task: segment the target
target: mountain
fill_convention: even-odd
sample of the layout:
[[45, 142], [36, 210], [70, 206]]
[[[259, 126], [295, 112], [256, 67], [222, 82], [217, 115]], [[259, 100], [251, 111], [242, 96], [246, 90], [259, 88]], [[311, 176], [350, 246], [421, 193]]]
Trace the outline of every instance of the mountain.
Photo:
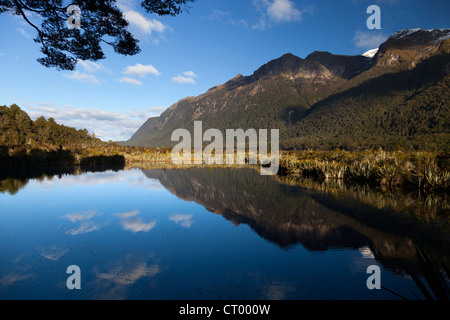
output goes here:
[[185, 128], [192, 131], [194, 120], [203, 120], [203, 128], [216, 128], [223, 131], [228, 128], [280, 129], [280, 147], [284, 149], [329, 149], [340, 148], [349, 150], [382, 147], [389, 150], [401, 147], [407, 149], [446, 150], [450, 149], [450, 89], [450, 29], [406, 29], [395, 33], [375, 50], [360, 56], [338, 55], [326, 52], [313, 52], [304, 59], [288, 53], [261, 66], [250, 76], [238, 75], [224, 84], [215, 86], [197, 97], [188, 97], [175, 103], [158, 117], [148, 119], [125, 144], [134, 146], [157, 147], [173, 147], [177, 142], [171, 142], [171, 133], [178, 128]]

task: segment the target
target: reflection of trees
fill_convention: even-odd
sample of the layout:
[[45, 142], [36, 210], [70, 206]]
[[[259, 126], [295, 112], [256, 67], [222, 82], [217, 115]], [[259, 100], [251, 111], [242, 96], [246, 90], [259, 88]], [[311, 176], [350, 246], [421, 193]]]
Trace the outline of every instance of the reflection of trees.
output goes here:
[[418, 287], [426, 299], [431, 300], [437, 299], [440, 300], [450, 300], [450, 290], [446, 282], [450, 277], [450, 271], [447, 265], [440, 259], [434, 259], [425, 251], [419, 248], [416, 248], [416, 256], [423, 275], [430, 289], [428, 290], [424, 283], [417, 274], [411, 273], [411, 276]]
[[25, 180], [25, 181], [17, 179], [7, 178], [9, 179], [0, 180], [0, 192], [3, 192], [1, 193], [7, 192], [12, 195], [16, 194], [16, 193], [28, 183], [28, 179]]
[[[413, 280], [417, 288], [411, 291], [414, 296], [418, 299], [435, 300], [450, 300], [450, 289], [447, 283], [450, 278], [450, 271], [448, 267], [441, 259], [434, 257], [434, 258], [425, 251], [416, 247], [416, 259], [420, 269], [420, 273], [412, 271], [408, 272], [408, 274]], [[386, 290], [402, 299], [407, 300], [407, 298], [398, 293], [383, 286], [382, 289]], [[423, 280], [419, 277], [423, 276]]]
[[32, 166], [28, 167], [18, 166], [7, 167], [0, 168], [0, 192], [7, 192], [12, 195], [16, 194], [21, 189], [26, 186], [31, 179], [35, 179], [42, 181], [45, 179], [51, 180], [54, 176], [58, 176], [60, 178], [64, 175], [79, 175], [88, 172], [102, 172], [110, 170], [118, 171], [123, 169], [125, 164], [123, 157], [91, 157], [83, 159], [80, 165], [68, 164], [70, 165], [58, 165], [40, 166], [36, 167]]
[[450, 212], [450, 195], [446, 193], [427, 193], [415, 190], [413, 191], [384, 189], [372, 187], [368, 184], [351, 183], [347, 183], [341, 180], [321, 180], [300, 177], [291, 175], [293, 176], [277, 176], [276, 179], [282, 183], [294, 186], [297, 185], [309, 190], [314, 190], [323, 192], [337, 198], [351, 198], [381, 210], [386, 209], [392, 209], [398, 212], [406, 212], [411, 213], [419, 220], [428, 223], [432, 223], [434, 219], [436, 223], [448, 227], [446, 221]]
[[[286, 247], [299, 243], [310, 250], [326, 250], [339, 247], [354, 248], [369, 247], [376, 259], [389, 269], [400, 274], [422, 273], [416, 257], [415, 245], [426, 251], [433, 257], [440, 257], [444, 264], [448, 265], [449, 255], [446, 250], [449, 244], [448, 233], [445, 228], [435, 224], [427, 224], [417, 220], [410, 214], [397, 212], [388, 207], [371, 206], [362, 202], [364, 186], [355, 194], [350, 190], [331, 189], [331, 193], [308, 190], [297, 185], [278, 184], [272, 177], [258, 175], [257, 171], [249, 169], [205, 169], [196, 168], [188, 170], [143, 170], [147, 177], [158, 180], [169, 190], [180, 198], [199, 203], [210, 211], [221, 215], [235, 224], [246, 223], [259, 235], [281, 246]], [[375, 199], [380, 195], [368, 194]], [[334, 191], [340, 196], [335, 197]]]
[[0, 172], [0, 192], [7, 192], [12, 195], [16, 194], [19, 190], [26, 186], [30, 180], [35, 179], [39, 181], [43, 181], [45, 179], [52, 180], [54, 176], [60, 177], [67, 174], [76, 175], [82, 174], [79, 168], [70, 166], [71, 167], [60, 167], [32, 169], [19, 169], [7, 172]]

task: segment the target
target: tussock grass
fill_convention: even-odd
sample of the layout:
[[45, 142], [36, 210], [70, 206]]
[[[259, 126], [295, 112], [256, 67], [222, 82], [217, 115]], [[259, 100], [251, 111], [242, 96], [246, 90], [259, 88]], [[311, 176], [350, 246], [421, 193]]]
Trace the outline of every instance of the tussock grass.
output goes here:
[[[392, 189], [406, 187], [430, 192], [441, 191], [448, 191], [450, 187], [450, 154], [442, 152], [413, 152], [401, 150], [388, 152], [381, 149], [360, 151], [345, 151], [337, 149], [332, 151], [280, 151], [279, 168], [278, 175], [296, 175], [302, 177], [312, 177], [324, 180], [342, 180], [348, 182], [366, 183]], [[24, 146], [0, 148], [0, 163], [4, 168], [13, 167], [35, 167], [45, 165], [79, 165], [84, 162], [99, 162], [107, 164], [109, 160], [117, 162], [118, 156], [123, 157], [125, 165], [140, 163], [152, 164], [152, 166], [173, 168], [171, 148], [148, 148], [120, 146], [112, 142], [106, 145], [79, 145], [65, 146], [41, 145], [37, 147]], [[229, 167], [234, 165], [227, 165], [224, 157], [223, 165], [212, 165], [212, 167]], [[244, 158], [248, 164], [250, 156], [246, 154]], [[261, 166], [261, 162], [257, 161], [256, 167]], [[200, 166], [210, 166], [203, 162]], [[238, 155], [234, 154], [235, 164]], [[188, 165], [177, 167], [190, 167]]]
[[311, 176], [321, 179], [335, 179], [353, 182], [360, 182], [374, 184], [390, 188], [411, 187], [429, 191], [441, 191], [448, 190], [450, 186], [450, 154], [446, 153], [414, 152], [401, 151], [388, 152], [381, 150], [353, 152], [338, 150], [320, 152], [322, 151], [282, 152], [280, 162], [280, 175], [297, 175], [305, 177]]

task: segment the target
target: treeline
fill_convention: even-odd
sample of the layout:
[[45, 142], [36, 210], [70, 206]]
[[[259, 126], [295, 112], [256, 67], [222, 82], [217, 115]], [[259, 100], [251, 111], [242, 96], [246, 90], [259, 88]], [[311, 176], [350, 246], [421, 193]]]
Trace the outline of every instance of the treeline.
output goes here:
[[53, 118], [46, 119], [42, 116], [33, 121], [28, 114], [15, 104], [9, 107], [5, 106], [0, 106], [0, 146], [6, 146], [10, 147], [27, 145], [33, 148], [39, 148], [42, 146], [82, 146], [93, 145], [100, 146], [107, 144], [90, 134], [86, 129], [77, 129], [56, 123]]
[[15, 104], [9, 107], [0, 105], [0, 177], [14, 177], [22, 175], [30, 175], [31, 171], [40, 172], [44, 170], [53, 172], [54, 168], [65, 168], [62, 172], [71, 172], [74, 166], [80, 166], [85, 170], [99, 170], [106, 167], [124, 167], [126, 158], [115, 149], [116, 145], [104, 142], [92, 135], [85, 129], [77, 129], [56, 123], [53, 118], [46, 119], [42, 116], [33, 121], [28, 114]]

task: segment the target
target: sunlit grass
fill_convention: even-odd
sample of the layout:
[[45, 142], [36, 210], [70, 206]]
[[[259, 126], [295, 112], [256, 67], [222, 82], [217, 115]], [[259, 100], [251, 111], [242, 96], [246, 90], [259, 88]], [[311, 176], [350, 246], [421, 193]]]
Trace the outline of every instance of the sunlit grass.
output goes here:
[[[350, 182], [367, 183], [394, 189], [402, 187], [413, 188], [429, 192], [449, 190], [450, 184], [450, 157], [449, 153], [411, 152], [402, 150], [391, 152], [380, 150], [348, 151], [339, 150], [327, 151], [280, 151], [279, 167], [278, 175], [296, 175], [302, 177], [311, 177], [327, 180], [341, 180]], [[145, 163], [170, 168], [177, 167], [172, 161], [172, 153], [170, 148], [147, 148], [120, 146], [113, 143], [101, 146], [95, 145], [77, 145], [65, 147], [48, 145], [31, 148], [26, 146], [0, 148], [0, 163], [4, 168], [13, 167], [29, 167], [45, 165], [79, 165], [88, 159], [92, 162], [105, 162], [117, 160], [117, 156], [123, 157], [125, 164]], [[224, 153], [223, 164], [210, 165], [203, 162], [195, 166], [228, 167], [233, 165], [226, 165], [226, 156]], [[234, 162], [238, 167], [242, 164], [237, 164], [238, 154], [234, 153]], [[245, 163], [249, 164], [249, 153], [244, 155]], [[258, 159], [256, 167], [260, 167], [262, 162]], [[193, 153], [191, 159], [195, 159]]]
[[280, 174], [292, 174], [306, 177], [311, 176], [324, 179], [341, 179], [347, 181], [372, 183], [390, 188], [411, 187], [429, 191], [439, 191], [448, 190], [450, 186], [450, 155], [443, 153], [417, 152], [410, 152], [402, 151], [388, 152], [381, 150], [369, 151], [351, 152], [339, 150], [331, 151], [323, 151], [282, 152], [280, 162]]

